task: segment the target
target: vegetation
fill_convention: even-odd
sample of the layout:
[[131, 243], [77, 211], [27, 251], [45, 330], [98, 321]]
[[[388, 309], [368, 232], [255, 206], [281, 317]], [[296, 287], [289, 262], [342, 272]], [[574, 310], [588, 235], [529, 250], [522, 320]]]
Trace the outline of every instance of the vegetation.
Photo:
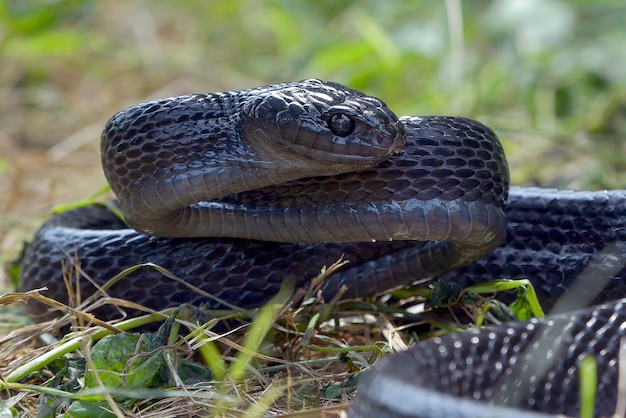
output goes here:
[[[227, 90], [312, 77], [340, 82], [384, 99], [399, 114], [452, 114], [480, 119], [497, 131], [507, 151], [514, 184], [538, 184], [577, 188], [624, 188], [626, 177], [625, 139], [626, 131], [626, 7], [620, 0], [561, 0], [387, 1], [197, 0], [181, 1], [0, 0], [0, 89], [0, 192], [5, 197], [0, 203], [0, 258], [4, 263], [17, 254], [21, 240], [28, 237], [53, 205], [91, 196], [106, 183], [98, 166], [98, 135], [106, 119], [121, 108], [150, 98], [194, 92]], [[225, 416], [262, 415], [268, 407], [274, 413], [305, 410], [330, 403], [344, 403], [355, 386], [348, 373], [366, 368], [383, 351], [399, 348], [413, 336], [376, 345], [385, 327], [394, 328], [387, 317], [379, 314], [387, 305], [343, 306], [343, 314], [368, 311], [378, 316], [378, 328], [352, 324], [335, 327], [328, 306], [319, 319], [319, 311], [306, 304], [300, 310], [263, 313], [270, 324], [277, 314], [281, 328], [268, 329], [268, 321], [258, 327], [265, 332], [247, 346], [249, 351], [263, 353], [273, 344], [272, 355], [259, 354], [243, 363], [251, 372], [242, 377], [241, 370], [220, 363], [237, 364], [244, 332], [202, 343], [193, 332], [166, 347], [146, 374], [138, 378], [144, 384], [158, 372], [162, 383], [176, 374], [162, 375], [168, 356], [192, 340], [187, 356], [200, 355], [219, 374], [213, 387], [194, 388], [200, 396], [186, 399], [178, 411], [210, 411]], [[31, 386], [18, 387], [2, 396], [23, 415], [47, 407], [35, 402], [66, 400], [72, 373], [86, 366], [63, 361], [34, 374]], [[0, 363], [4, 377], [39, 352], [17, 352], [15, 336], [33, 334], [33, 328], [25, 328], [2, 343]], [[161, 401], [147, 405], [119, 403], [117, 414], [163, 414]], [[83, 358], [90, 358], [89, 337], [75, 341]], [[38, 389], [48, 378], [57, 385], [54, 389]], [[349, 347], [366, 346], [367, 355]], [[200, 346], [214, 347], [199, 354]], [[215, 403], [214, 392], [224, 396]], [[65, 378], [54, 382], [54, 373]]]

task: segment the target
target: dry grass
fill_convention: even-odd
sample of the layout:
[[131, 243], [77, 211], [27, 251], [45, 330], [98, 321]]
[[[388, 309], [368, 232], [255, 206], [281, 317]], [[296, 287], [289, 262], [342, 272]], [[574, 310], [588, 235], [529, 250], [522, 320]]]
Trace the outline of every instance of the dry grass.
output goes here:
[[[280, 296], [265, 308], [245, 313], [211, 313], [215, 319], [203, 324], [195, 323], [189, 315], [194, 310], [185, 310], [176, 317], [178, 325], [166, 330], [167, 343], [155, 348], [155, 352], [167, 352], [169, 362], [167, 384], [160, 387], [130, 387], [123, 391], [126, 400], [120, 403], [112, 401], [119, 390], [102, 388], [90, 391], [116, 416], [250, 416], [273, 415], [320, 417], [344, 416], [355, 390], [358, 373], [370, 367], [381, 354], [406, 348], [407, 343], [397, 331], [398, 321], [405, 322], [414, 315], [403, 310], [402, 306], [415, 304], [416, 300], [397, 302], [396, 314], [384, 313], [376, 303], [353, 306], [317, 300], [316, 291], [323, 281], [326, 272], [312, 283], [311, 290], [297, 292], [290, 297]], [[35, 299], [66, 314], [48, 322], [15, 328], [0, 341], [0, 371], [4, 379], [5, 403], [19, 411], [19, 416], [36, 416], [44, 400], [61, 411], [73, 400], [88, 400], [86, 392], [67, 388], [72, 379], [84, 380], [84, 369], [74, 364], [79, 359], [86, 359], [90, 369], [94, 344], [107, 335], [124, 331], [130, 331], [154, 321], [162, 322], [172, 311], [108, 323], [101, 323], [89, 313], [93, 304], [73, 308], [48, 299], [36, 291], [7, 294], [0, 298], [0, 304], [19, 303]], [[191, 376], [179, 376], [173, 364], [181, 360], [212, 366], [212, 380], [195, 379]], [[120, 303], [105, 297], [94, 303]], [[50, 340], [50, 335], [64, 334], [62, 341]], [[242, 323], [237, 322], [232, 318], [245, 318]], [[148, 333], [141, 337], [147, 339], [154, 335]], [[68, 328], [79, 331], [67, 333]]]

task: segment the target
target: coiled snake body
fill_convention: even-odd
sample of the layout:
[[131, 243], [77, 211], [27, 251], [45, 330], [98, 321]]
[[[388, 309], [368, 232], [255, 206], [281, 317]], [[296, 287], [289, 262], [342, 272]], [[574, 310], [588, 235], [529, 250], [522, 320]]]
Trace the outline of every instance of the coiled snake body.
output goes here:
[[[567, 309], [607, 301], [611, 304], [539, 320], [485, 329], [420, 343], [405, 352], [387, 357], [363, 380], [351, 415], [358, 416], [503, 416], [504, 408], [517, 408], [520, 415], [535, 410], [551, 414], [577, 414], [578, 363], [586, 352], [597, 355], [599, 371], [597, 414], [612, 414], [617, 398], [617, 353], [620, 337], [626, 333], [623, 279], [626, 249], [626, 192], [577, 192], [509, 187], [506, 160], [496, 136], [485, 126], [469, 119], [445, 117], [396, 117], [383, 102], [337, 84], [308, 80], [233, 92], [193, 95], [159, 100], [131, 107], [110, 118], [102, 137], [103, 167], [131, 230], [105, 207], [91, 206], [59, 214], [44, 224], [22, 260], [21, 288], [49, 287], [48, 296], [68, 300], [60, 272], [75, 259], [84, 273], [100, 284], [129, 266], [153, 261], [194, 286], [242, 308], [258, 307], [274, 295], [286, 279], [303, 288], [325, 267], [342, 257], [350, 262], [325, 280], [322, 295], [330, 298], [346, 285], [345, 298], [373, 295], [429, 277], [460, 280], [466, 284], [501, 278], [532, 278], [541, 297], [549, 307], [565, 294], [582, 295], [583, 301], [572, 302]], [[132, 273], [108, 292], [112, 296], [132, 300], [154, 309], [187, 303], [221, 305], [149, 268]], [[34, 318], [46, 317], [43, 306], [31, 302], [28, 308]], [[86, 280], [81, 280], [81, 292], [85, 297], [96, 289]], [[577, 278], [583, 278], [582, 290], [567, 291]], [[558, 360], [531, 367], [541, 355]], [[544, 348], [543, 354], [527, 354], [527, 346]], [[103, 318], [115, 317], [116, 311], [96, 311]], [[463, 273], [446, 273], [460, 267]], [[487, 401], [501, 406], [488, 408]]]

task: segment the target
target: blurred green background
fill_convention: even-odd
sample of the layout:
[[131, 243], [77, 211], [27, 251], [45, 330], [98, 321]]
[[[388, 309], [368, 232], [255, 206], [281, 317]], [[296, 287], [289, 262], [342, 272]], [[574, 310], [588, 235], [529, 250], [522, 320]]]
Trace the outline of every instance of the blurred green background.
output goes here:
[[0, 163], [3, 222], [0, 227], [3, 234], [27, 215], [44, 216], [52, 204], [85, 196], [105, 184], [97, 156], [100, 130], [108, 117], [125, 106], [160, 96], [243, 88], [275, 82], [314, 77], [337, 81], [382, 98], [400, 115], [441, 114], [471, 116], [491, 126], [503, 141], [510, 161], [513, 183], [538, 184], [578, 188], [626, 188], [625, 162], [626, 114], [626, 6], [623, 0], [474, 0], [470, 1], [330, 0], [186, 0], [103, 0], [0, 0]]

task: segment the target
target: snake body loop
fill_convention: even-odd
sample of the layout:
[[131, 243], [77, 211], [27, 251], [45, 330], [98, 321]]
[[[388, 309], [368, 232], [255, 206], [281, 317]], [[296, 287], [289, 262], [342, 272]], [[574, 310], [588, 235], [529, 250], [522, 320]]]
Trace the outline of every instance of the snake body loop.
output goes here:
[[[511, 188], [503, 149], [492, 130], [473, 120], [447, 117], [396, 117], [382, 101], [334, 83], [307, 80], [239, 91], [185, 96], [154, 101], [130, 107], [111, 118], [102, 135], [102, 158], [106, 176], [131, 229], [103, 206], [90, 206], [59, 214], [44, 224], [25, 254], [21, 275], [22, 289], [49, 287], [47, 295], [67, 302], [63, 281], [58, 277], [64, 266], [80, 265], [80, 272], [100, 284], [129, 267], [150, 261], [185, 279], [185, 283], [171, 281], [149, 267], [134, 272], [108, 291], [110, 296], [131, 300], [155, 310], [190, 302], [221, 309], [221, 303], [196, 293], [188, 284], [241, 308], [261, 307], [287, 281], [304, 288], [322, 269], [342, 257], [349, 262], [325, 280], [322, 296], [330, 299], [345, 285], [344, 297], [369, 296], [435, 276], [468, 284], [502, 278], [533, 278], [539, 297], [551, 306], [574, 285], [587, 304], [623, 298], [624, 280], [626, 192], [568, 192], [543, 189]], [[582, 353], [600, 353], [601, 379], [599, 412], [614, 399], [616, 343], [624, 331], [624, 305], [620, 301], [577, 313], [450, 336], [415, 345], [410, 350], [384, 359], [363, 381], [351, 416], [443, 416], [495, 416], [486, 401], [523, 415], [534, 409], [552, 414], [574, 412], [578, 402], [569, 395], [578, 387], [577, 362]], [[517, 366], [557, 351], [563, 362], [515, 376]], [[34, 318], [44, 319], [49, 315], [41, 304], [29, 303], [28, 310]], [[88, 280], [79, 281], [83, 298], [97, 290]], [[114, 310], [101, 308], [95, 312], [104, 319], [118, 316]], [[525, 354], [527, 347], [544, 347], [540, 354]]]

